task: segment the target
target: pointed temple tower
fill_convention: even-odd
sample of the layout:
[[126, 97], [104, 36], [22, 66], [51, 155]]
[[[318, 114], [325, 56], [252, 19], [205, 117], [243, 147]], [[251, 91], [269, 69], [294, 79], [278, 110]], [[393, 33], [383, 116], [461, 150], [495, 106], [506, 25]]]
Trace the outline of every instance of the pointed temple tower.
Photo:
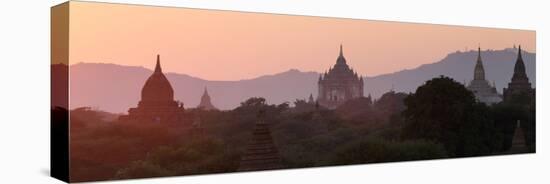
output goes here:
[[309, 104], [315, 104], [315, 102], [312, 94], [310, 94], [308, 101]]
[[525, 136], [522, 126], [521, 128], [520, 120], [518, 120], [517, 123], [512, 141], [512, 144], [509, 151], [507, 152], [514, 153], [518, 153], [527, 152], [528, 150], [527, 144], [526, 143]]
[[241, 159], [238, 171], [255, 171], [262, 170], [279, 169], [283, 168], [277, 149], [271, 136], [269, 126], [263, 119], [264, 111], [260, 111], [258, 115], [259, 120], [255, 125], [255, 127], [253, 131], [252, 138], [249, 142], [244, 154]]
[[343, 53], [342, 45], [340, 45], [340, 50], [338, 58], [336, 63], [333, 68], [329, 69], [328, 73], [326, 72], [319, 77], [318, 86], [318, 98], [317, 100], [320, 105], [330, 109], [333, 109], [347, 101], [356, 98], [363, 97], [363, 85], [364, 85], [362, 77], [358, 76], [347, 64], [345, 59]]
[[478, 47], [478, 54], [476, 64], [474, 70], [474, 78], [467, 87], [471, 91], [473, 92], [477, 100], [484, 103], [488, 105], [497, 103], [502, 101], [502, 97], [498, 94], [495, 86], [491, 86], [485, 78], [485, 72], [481, 56], [481, 51]]
[[160, 64], [160, 56], [158, 55], [155, 69], [153, 73], [146, 81], [141, 92], [141, 99], [138, 104], [138, 107], [128, 109], [128, 115], [121, 116], [119, 119], [122, 121], [143, 122], [172, 123], [183, 121], [184, 108], [182, 103], [174, 101], [174, 94], [173, 89], [170, 83], [163, 73]]
[[219, 110], [211, 103], [211, 99], [209, 95], [206, 87], [205, 86], [204, 92], [201, 98], [200, 104], [196, 107], [199, 108], [200, 108], [204, 110]]
[[518, 49], [518, 54], [516, 62], [514, 68], [514, 73], [510, 83], [508, 84], [508, 88], [504, 88], [503, 92], [504, 100], [505, 101], [509, 101], [514, 97], [512, 96], [522, 94], [528, 96], [532, 99], [534, 99], [535, 95], [535, 90], [532, 88], [526, 73], [525, 65], [522, 58], [522, 55], [521, 44]]

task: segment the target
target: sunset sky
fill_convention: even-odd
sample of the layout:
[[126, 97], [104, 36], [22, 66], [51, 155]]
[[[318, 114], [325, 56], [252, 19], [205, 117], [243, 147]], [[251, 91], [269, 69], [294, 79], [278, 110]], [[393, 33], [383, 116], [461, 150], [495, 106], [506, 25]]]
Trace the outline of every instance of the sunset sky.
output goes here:
[[232, 80], [247, 79], [294, 69], [309, 71], [323, 72], [334, 64], [338, 55], [339, 44], [343, 44], [344, 54], [350, 66], [362, 75], [373, 76], [417, 67], [422, 64], [437, 62], [451, 52], [477, 49], [478, 44], [484, 49], [502, 49], [521, 44], [524, 49], [531, 52], [535, 51], [535, 32], [531, 31], [404, 23], [304, 16], [296, 16], [226, 11], [127, 5], [100, 3], [76, 2], [72, 1], [70, 11], [70, 64], [83, 62], [106, 63], [154, 68], [156, 55], [160, 53], [163, 72], [172, 72], [185, 74], [209, 80]]

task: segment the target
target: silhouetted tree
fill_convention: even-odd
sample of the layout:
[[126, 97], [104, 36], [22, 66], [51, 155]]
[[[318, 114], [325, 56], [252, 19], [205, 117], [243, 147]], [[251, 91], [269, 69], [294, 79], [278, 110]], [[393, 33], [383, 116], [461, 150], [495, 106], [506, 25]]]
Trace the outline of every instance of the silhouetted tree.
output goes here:
[[294, 103], [294, 107], [293, 112], [298, 113], [314, 111], [316, 109], [315, 104], [308, 103], [306, 100], [298, 99], [296, 99]]
[[489, 154], [495, 149], [497, 143], [494, 141], [496, 136], [494, 122], [491, 118], [489, 109], [486, 105], [476, 102], [473, 93], [468, 90], [461, 84], [448, 77], [442, 76], [428, 81], [423, 85], [417, 88], [416, 93], [408, 96], [405, 100], [405, 104], [407, 108], [403, 113], [406, 123], [402, 133], [402, 138], [415, 139], [422, 139], [436, 141], [442, 143], [445, 147], [449, 156], [469, 156]]
[[502, 103], [504, 103], [510, 105], [514, 105], [521, 106], [525, 108], [527, 108], [536, 101], [534, 100], [536, 99], [532, 99], [532, 97], [529, 93], [525, 92], [519, 92], [511, 95], [511, 97]]
[[393, 141], [387, 141], [382, 139], [372, 138], [359, 138], [358, 140], [354, 140], [347, 144], [336, 148], [334, 152], [335, 152], [329, 160], [330, 165], [354, 164], [359, 163], [371, 163], [386, 162], [405, 161], [427, 159], [447, 158], [447, 156], [442, 145], [437, 143], [421, 140], [411, 140], [399, 142]]
[[512, 97], [511, 101], [504, 102], [493, 106], [492, 109], [492, 114], [498, 130], [503, 137], [502, 138], [501, 146], [499, 150], [504, 151], [510, 149], [515, 130], [517, 125], [517, 121], [521, 122], [520, 128], [522, 128], [525, 134], [525, 139], [530, 151], [535, 152], [535, 141], [536, 131], [535, 126], [536, 122], [535, 109], [535, 104], [530, 102], [530, 98], [526, 96], [521, 95], [517, 95]]
[[244, 102], [242, 102], [240, 107], [246, 108], [247, 107], [259, 107], [264, 106], [266, 105], [266, 101], [265, 98], [259, 97], [253, 97], [248, 99]]
[[265, 98], [259, 97], [252, 97], [243, 102], [241, 102], [241, 105], [234, 110], [235, 113], [240, 114], [243, 118], [248, 117], [254, 118], [252, 120], [256, 117], [257, 112], [261, 109], [265, 109], [267, 106]]
[[505, 136], [504, 149], [508, 149], [511, 143], [511, 140], [518, 120], [521, 121], [521, 127], [525, 134], [525, 139], [530, 151], [533, 152], [535, 151], [536, 123], [535, 108], [536, 110], [536, 99], [535, 95], [527, 91], [522, 91], [511, 94], [511, 96], [500, 104], [501, 108], [499, 109], [507, 111], [502, 113], [504, 117], [507, 117], [507, 119], [502, 118], [502, 116], [495, 118], [501, 118], [496, 122], [502, 123], [505, 129]]
[[257, 120], [257, 114], [260, 110], [264, 111], [265, 115], [265, 120], [267, 121], [276, 122], [282, 112], [288, 110], [288, 104], [284, 103], [279, 105], [271, 105], [266, 103], [266, 99], [262, 97], [252, 97], [241, 103], [241, 105], [235, 109], [232, 113], [236, 116], [238, 116], [239, 121], [243, 121], [252, 123]]
[[497, 130], [502, 136], [502, 140], [500, 143], [500, 147], [497, 151], [503, 152], [509, 149], [511, 145], [514, 133], [518, 119], [519, 120], [525, 123], [526, 113], [520, 106], [507, 104], [508, 103], [500, 103], [493, 106], [491, 110], [493, 118], [496, 124]]
[[335, 111], [338, 115], [344, 119], [351, 121], [363, 123], [369, 123], [376, 122], [376, 120], [378, 116], [374, 113], [370, 98], [361, 97], [357, 98], [346, 101], [345, 103], [337, 107]]
[[289, 103], [287, 102], [283, 102], [285, 103], [282, 103], [278, 105], [277, 104], [277, 108], [279, 112], [283, 112], [289, 109]]
[[393, 91], [391, 91], [382, 95], [379, 100], [377, 100], [375, 104], [374, 103], [375, 108], [378, 112], [381, 119], [385, 122], [399, 123], [402, 122], [401, 118], [402, 120], [401, 114], [406, 108], [405, 103], [404, 105], [404, 100], [408, 95], [404, 93], [397, 93]]

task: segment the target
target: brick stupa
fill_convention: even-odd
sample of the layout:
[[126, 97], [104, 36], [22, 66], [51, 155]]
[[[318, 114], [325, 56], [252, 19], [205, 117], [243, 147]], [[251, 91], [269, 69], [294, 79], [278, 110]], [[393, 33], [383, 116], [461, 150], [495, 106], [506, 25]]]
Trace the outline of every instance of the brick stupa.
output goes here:
[[272, 138], [269, 126], [263, 119], [263, 111], [260, 111], [259, 116], [258, 114], [259, 119], [255, 125], [252, 136], [252, 139], [250, 140], [245, 152], [241, 159], [240, 165], [238, 171], [253, 171], [264, 170], [279, 169], [283, 168], [276, 146]]
[[183, 121], [184, 111], [183, 103], [174, 100], [174, 91], [169, 81], [163, 73], [160, 64], [160, 56], [157, 55], [156, 67], [153, 73], [146, 81], [141, 92], [141, 99], [136, 108], [130, 108], [127, 115], [120, 116], [119, 120], [129, 122], [141, 122], [148, 123], [146, 122], [161, 123], [174, 123]]

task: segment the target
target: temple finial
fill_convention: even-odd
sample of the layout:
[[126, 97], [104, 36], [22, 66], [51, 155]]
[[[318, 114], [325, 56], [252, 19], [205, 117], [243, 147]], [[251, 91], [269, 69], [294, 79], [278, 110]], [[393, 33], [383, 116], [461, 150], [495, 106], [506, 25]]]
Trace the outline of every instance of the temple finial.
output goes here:
[[157, 73], [157, 72], [161, 73], [162, 71], [160, 64], [160, 55], [157, 54], [157, 60], [155, 70], [154, 72]]
[[478, 48], [478, 56], [477, 60], [480, 61], [481, 61], [481, 50], [479, 45]]
[[344, 64], [345, 66], [346, 62], [346, 61], [343, 55], [343, 47], [341, 43], [340, 45], [340, 49], [338, 58], [336, 63], [339, 64]]
[[209, 96], [207, 87], [205, 85], [204, 89], [203, 96]]
[[340, 53], [339, 51], [340, 56], [343, 56], [343, 47], [341, 43], [340, 46]]
[[521, 49], [521, 45], [519, 45], [518, 50], [518, 58], [522, 59], [522, 53], [521, 55], [522, 50]]

